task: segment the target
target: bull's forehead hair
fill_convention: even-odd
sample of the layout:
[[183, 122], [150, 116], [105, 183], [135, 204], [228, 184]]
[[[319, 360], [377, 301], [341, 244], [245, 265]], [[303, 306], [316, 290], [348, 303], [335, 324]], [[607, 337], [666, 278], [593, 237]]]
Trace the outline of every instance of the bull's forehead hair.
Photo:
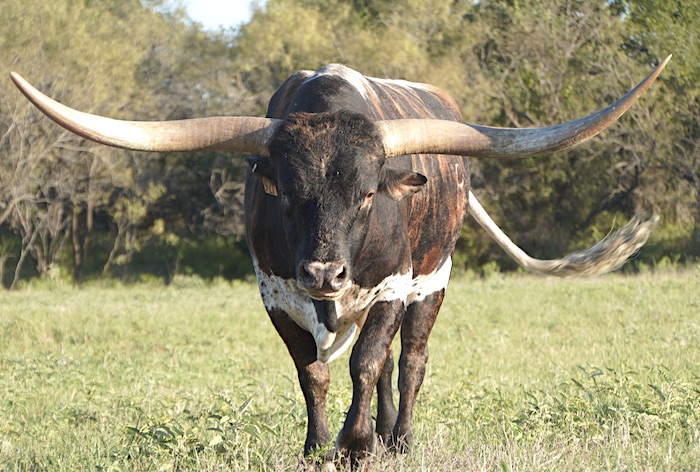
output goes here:
[[273, 157], [299, 161], [297, 164], [305, 166], [332, 165], [334, 160], [336, 164], [352, 157], [356, 158], [366, 157], [370, 159], [383, 158], [383, 148], [379, 132], [371, 120], [362, 115], [348, 112], [322, 113], [317, 114], [301, 113], [292, 114], [276, 132], [271, 142], [270, 150]]
[[[271, 156], [276, 162], [281, 184], [294, 180], [296, 185], [309, 189], [328, 182], [336, 183], [371, 179], [372, 175], [377, 175], [383, 161], [381, 138], [372, 121], [363, 115], [348, 112], [311, 114], [305, 113], [292, 114], [278, 130], [273, 138], [270, 146]], [[349, 186], [339, 186], [347, 190]]]
[[333, 113], [297, 113], [291, 114], [274, 135], [271, 144], [271, 151], [281, 154], [287, 154], [293, 150], [304, 151], [311, 151], [318, 147], [328, 148], [337, 145], [336, 151], [342, 150], [341, 145], [352, 145], [356, 147], [365, 147], [368, 152], [378, 155], [382, 149], [380, 135], [372, 120], [363, 115], [345, 111]]

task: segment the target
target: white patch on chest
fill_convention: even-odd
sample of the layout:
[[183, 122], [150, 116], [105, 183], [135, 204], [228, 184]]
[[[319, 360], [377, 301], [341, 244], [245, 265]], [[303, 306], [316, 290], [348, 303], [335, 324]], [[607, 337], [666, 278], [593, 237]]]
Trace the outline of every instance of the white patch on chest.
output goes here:
[[267, 310], [279, 309], [287, 313], [296, 324], [313, 336], [317, 347], [317, 360], [328, 363], [333, 361], [350, 347], [358, 328], [363, 322], [370, 308], [377, 302], [401, 300], [407, 306], [414, 302], [423, 300], [428, 296], [446, 287], [449, 280], [452, 262], [450, 257], [435, 273], [412, 278], [410, 273], [391, 275], [380, 282], [376, 287], [364, 288], [354, 285], [339, 299], [334, 302], [339, 323], [337, 333], [329, 332], [325, 325], [319, 321], [312, 299], [303, 291], [298, 288], [295, 279], [285, 279], [279, 276], [266, 274], [259, 268], [256, 258], [252, 258], [263, 303]]

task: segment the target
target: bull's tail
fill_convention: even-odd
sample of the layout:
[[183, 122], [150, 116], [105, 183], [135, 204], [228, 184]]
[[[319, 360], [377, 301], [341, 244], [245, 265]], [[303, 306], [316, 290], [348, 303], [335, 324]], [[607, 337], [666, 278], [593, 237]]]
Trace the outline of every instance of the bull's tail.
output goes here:
[[653, 227], [659, 219], [658, 215], [653, 215], [651, 219], [644, 221], [640, 215], [635, 216], [629, 223], [611, 235], [589, 248], [571, 253], [560, 259], [544, 260], [532, 258], [514, 243], [510, 239], [497, 225], [483, 208], [470, 190], [469, 195], [469, 212], [475, 219], [500, 246], [522, 267], [533, 272], [546, 275], [553, 275], [561, 277], [579, 277], [594, 276], [618, 269], [646, 242]]

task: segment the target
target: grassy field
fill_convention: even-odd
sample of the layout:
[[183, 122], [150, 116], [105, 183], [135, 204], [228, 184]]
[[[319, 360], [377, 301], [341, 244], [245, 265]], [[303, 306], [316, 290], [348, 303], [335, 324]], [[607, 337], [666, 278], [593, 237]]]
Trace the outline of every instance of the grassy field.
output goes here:
[[[416, 411], [414, 451], [399, 457], [381, 451], [371, 464], [378, 470], [700, 470], [700, 267], [696, 270], [572, 281], [524, 276], [454, 279], [430, 343], [431, 360]], [[305, 410], [292, 362], [268, 320], [253, 284], [242, 283], [206, 285], [194, 279], [177, 279], [175, 286], [92, 287], [77, 289], [48, 282], [14, 292], [0, 292], [0, 470], [295, 470], [305, 436]], [[331, 428], [338, 431], [351, 397], [346, 354], [332, 364], [333, 383], [329, 399]]]

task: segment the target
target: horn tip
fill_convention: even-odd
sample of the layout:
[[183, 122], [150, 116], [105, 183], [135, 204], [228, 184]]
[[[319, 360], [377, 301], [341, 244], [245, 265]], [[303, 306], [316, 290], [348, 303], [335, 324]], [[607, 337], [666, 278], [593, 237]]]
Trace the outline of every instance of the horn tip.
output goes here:
[[11, 79], [17, 87], [23, 90], [29, 86], [31, 86], [29, 84], [21, 75], [14, 71], [10, 71], [9, 75]]

